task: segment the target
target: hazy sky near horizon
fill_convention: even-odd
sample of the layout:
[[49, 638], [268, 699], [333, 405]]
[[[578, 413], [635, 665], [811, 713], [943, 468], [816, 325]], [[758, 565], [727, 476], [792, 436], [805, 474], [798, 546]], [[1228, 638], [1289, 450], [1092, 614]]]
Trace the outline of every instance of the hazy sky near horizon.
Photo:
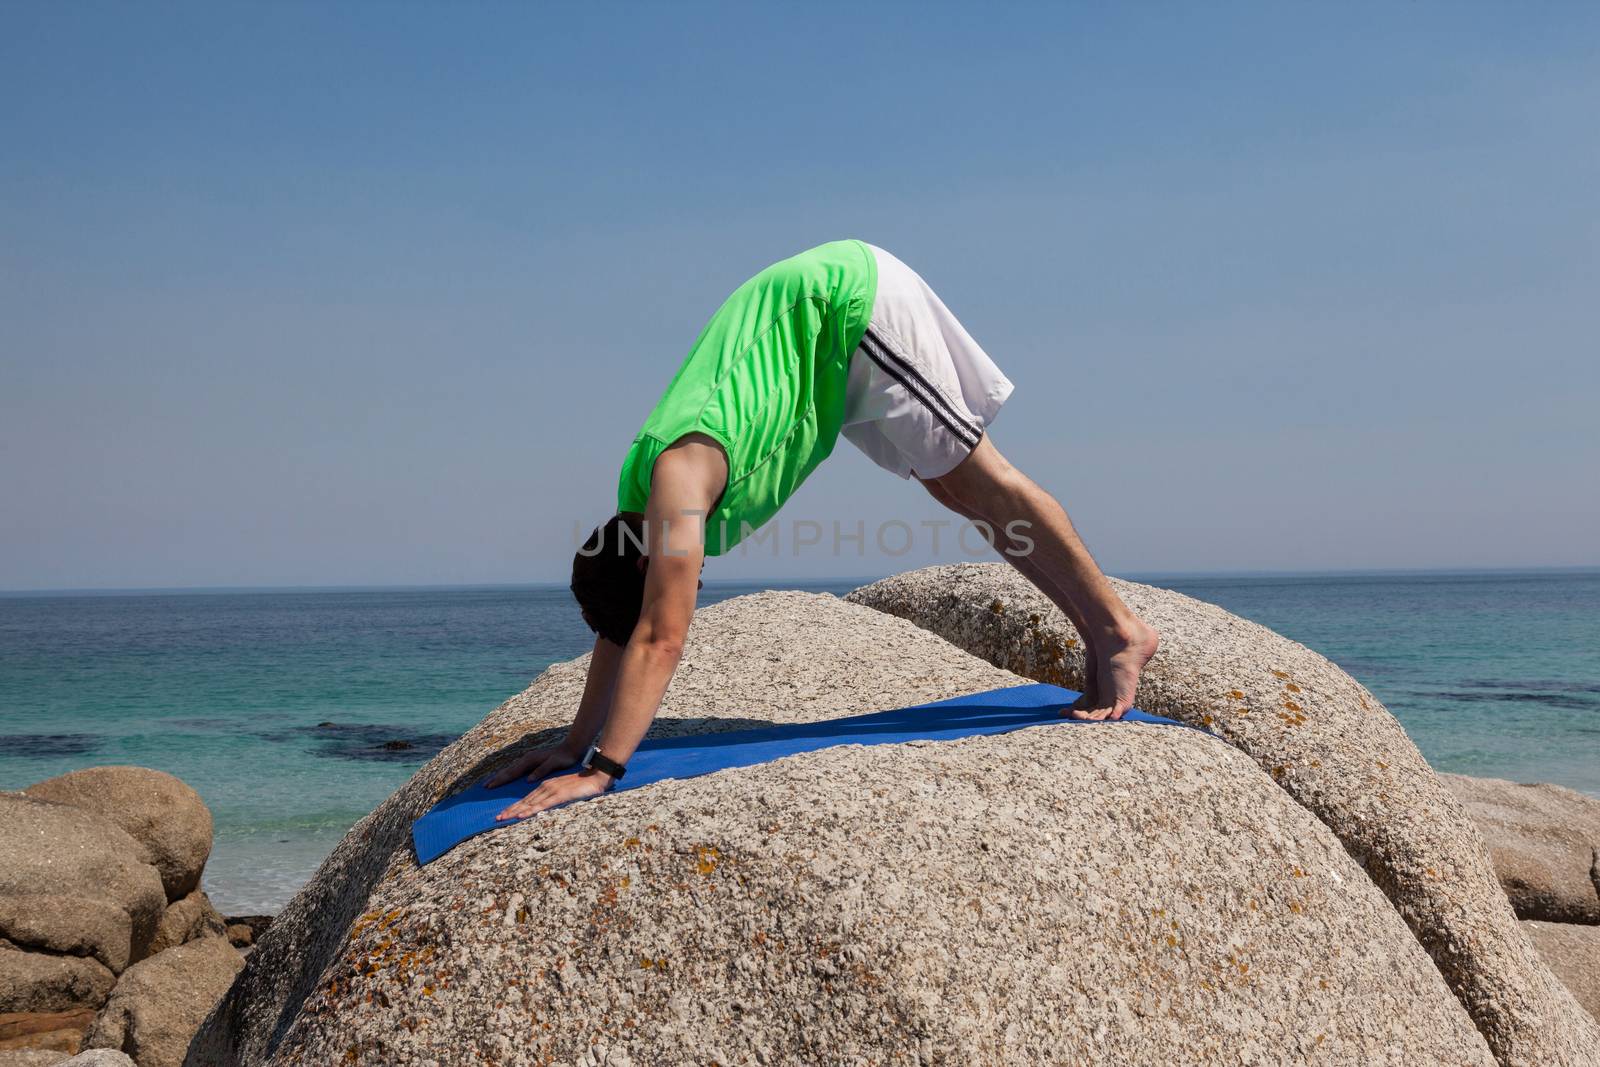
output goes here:
[[[1196, 5], [161, 5], [7, 3], [0, 23], [0, 588], [539, 581], [566, 575], [575, 533], [610, 513], [623, 451], [705, 320], [736, 284], [767, 263], [826, 240], [853, 235], [890, 249], [922, 273], [1018, 386], [992, 431], [1001, 450], [1063, 500], [1108, 572], [1600, 564], [1600, 11], [1564, 4]], [[869, 543], [737, 555], [708, 564], [707, 577], [871, 575], [968, 555], [917, 525], [940, 514], [918, 487], [881, 472], [844, 441], [779, 519], [866, 526]], [[876, 551], [871, 532], [898, 518], [917, 534], [906, 556]]]

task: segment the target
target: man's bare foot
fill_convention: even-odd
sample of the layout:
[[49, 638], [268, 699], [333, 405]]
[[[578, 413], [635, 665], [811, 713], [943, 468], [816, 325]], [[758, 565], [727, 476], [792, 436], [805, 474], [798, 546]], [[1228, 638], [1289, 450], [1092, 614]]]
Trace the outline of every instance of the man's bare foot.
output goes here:
[[1124, 629], [1101, 634], [1095, 643], [1094, 699], [1081, 708], [1075, 703], [1068, 713], [1074, 718], [1088, 720], [1120, 719], [1134, 704], [1141, 671], [1158, 649], [1160, 638], [1156, 630], [1134, 617]]

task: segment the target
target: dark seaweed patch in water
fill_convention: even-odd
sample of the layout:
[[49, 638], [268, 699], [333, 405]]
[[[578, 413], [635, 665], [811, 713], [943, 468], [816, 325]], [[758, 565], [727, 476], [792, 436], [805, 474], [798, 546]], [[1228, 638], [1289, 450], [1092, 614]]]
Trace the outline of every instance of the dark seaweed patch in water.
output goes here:
[[1446, 691], [1428, 694], [1436, 697], [1466, 703], [1501, 703], [1536, 704], [1548, 707], [1579, 710], [1594, 710], [1600, 707], [1600, 701], [1562, 693], [1517, 691]]
[[238, 730], [239, 722], [235, 718], [193, 716], [164, 719], [162, 724], [168, 727], [197, 730], [213, 730], [219, 732], [231, 732]]
[[311, 735], [317, 743], [315, 750], [332, 757], [356, 760], [388, 762], [420, 762], [430, 758], [455, 740], [460, 735], [435, 733], [425, 734], [407, 733], [407, 727], [381, 724], [354, 724], [320, 723], [314, 726], [302, 727], [290, 734], [263, 735], [275, 740]]
[[[1520, 683], [1521, 688], [1535, 690], [1562, 693], [1595, 694], [1600, 696], [1600, 684], [1554, 680], [1540, 680]], [[1470, 689], [1501, 690], [1508, 688], [1506, 683], [1482, 680], [1465, 680], [1458, 683], [1461, 687]]]
[[81, 755], [91, 751], [98, 745], [99, 738], [89, 734], [17, 734], [0, 736], [0, 747], [9, 755], [40, 758]]

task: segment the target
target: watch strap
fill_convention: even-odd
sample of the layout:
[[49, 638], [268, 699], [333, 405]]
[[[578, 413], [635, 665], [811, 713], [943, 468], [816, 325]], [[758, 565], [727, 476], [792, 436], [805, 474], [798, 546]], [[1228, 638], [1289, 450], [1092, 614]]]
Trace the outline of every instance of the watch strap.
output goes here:
[[606, 773], [615, 780], [619, 780], [624, 776], [626, 766], [606, 756], [599, 750], [598, 745], [591, 746], [584, 760], [584, 766]]

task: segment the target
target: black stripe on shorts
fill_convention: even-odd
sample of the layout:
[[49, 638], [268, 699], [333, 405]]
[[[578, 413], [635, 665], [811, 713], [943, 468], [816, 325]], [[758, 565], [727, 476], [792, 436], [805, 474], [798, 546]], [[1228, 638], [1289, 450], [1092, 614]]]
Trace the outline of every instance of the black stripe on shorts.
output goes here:
[[862, 338], [861, 347], [877, 366], [907, 389], [909, 393], [921, 401], [940, 422], [969, 449], [975, 448], [981, 439], [982, 428], [968, 421], [956, 410], [936, 384], [930, 381], [908, 360], [903, 357], [869, 325]]

